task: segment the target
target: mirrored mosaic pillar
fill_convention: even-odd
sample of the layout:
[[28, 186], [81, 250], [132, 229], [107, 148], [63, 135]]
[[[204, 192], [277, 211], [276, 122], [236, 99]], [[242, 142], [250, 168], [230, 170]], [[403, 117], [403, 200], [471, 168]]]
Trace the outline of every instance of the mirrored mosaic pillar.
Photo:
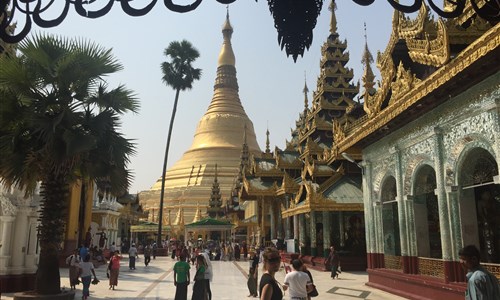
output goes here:
[[434, 157], [434, 166], [436, 173], [436, 188], [435, 193], [438, 199], [439, 217], [440, 232], [441, 236], [442, 250], [442, 257], [444, 261], [445, 272], [445, 281], [449, 283], [452, 279], [453, 269], [452, 262], [453, 256], [451, 252], [452, 249], [451, 244], [450, 223], [447, 199], [444, 178], [445, 178], [444, 165], [444, 156], [443, 133], [439, 127], [434, 127], [434, 140], [435, 146]]

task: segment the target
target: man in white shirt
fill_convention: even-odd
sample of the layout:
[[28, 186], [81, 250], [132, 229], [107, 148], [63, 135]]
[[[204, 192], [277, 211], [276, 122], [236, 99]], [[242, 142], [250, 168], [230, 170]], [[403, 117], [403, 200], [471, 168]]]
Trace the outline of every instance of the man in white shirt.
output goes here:
[[294, 259], [292, 262], [293, 271], [286, 274], [284, 281], [283, 289], [285, 290], [289, 289], [289, 300], [307, 300], [307, 293], [313, 289], [312, 283], [309, 276], [305, 273], [301, 271], [303, 264], [300, 259]]

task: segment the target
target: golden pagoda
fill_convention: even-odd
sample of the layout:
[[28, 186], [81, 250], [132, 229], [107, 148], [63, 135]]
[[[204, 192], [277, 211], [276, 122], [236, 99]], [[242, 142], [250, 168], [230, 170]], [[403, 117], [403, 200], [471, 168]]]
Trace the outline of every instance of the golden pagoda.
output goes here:
[[[215, 81], [213, 97], [206, 112], [199, 122], [194, 137], [192, 145], [183, 155], [166, 173], [164, 215], [169, 215], [183, 210], [183, 219], [186, 224], [192, 223], [197, 213], [198, 202], [202, 215], [206, 215], [215, 175], [219, 184], [222, 198], [228, 199], [239, 167], [242, 148], [245, 140], [251, 154], [259, 156], [261, 151], [257, 142], [252, 122], [247, 116], [239, 98], [235, 64], [235, 57], [231, 43], [231, 37], [233, 30], [227, 14], [225, 23], [222, 28], [223, 38], [223, 43], [218, 59], [217, 75]], [[141, 192], [140, 197], [142, 206], [149, 214], [150, 221], [157, 221], [161, 186], [161, 176], [150, 190]]]

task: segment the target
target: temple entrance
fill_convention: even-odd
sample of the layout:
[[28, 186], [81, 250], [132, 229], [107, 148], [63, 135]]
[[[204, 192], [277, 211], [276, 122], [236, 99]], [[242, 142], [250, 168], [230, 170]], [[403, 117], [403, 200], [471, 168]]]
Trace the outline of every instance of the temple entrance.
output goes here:
[[434, 169], [430, 165], [425, 165], [419, 169], [415, 177], [414, 192], [415, 231], [416, 230], [418, 256], [440, 259], [442, 258], [442, 253], [440, 227], [439, 217], [438, 200], [435, 194], [436, 184], [436, 177]]
[[401, 255], [399, 227], [398, 204], [396, 198], [397, 194], [396, 187], [396, 182], [395, 177], [391, 176], [386, 178], [382, 186], [381, 194], [382, 206], [383, 240], [384, 238], [384, 252], [386, 255], [399, 256]]
[[477, 148], [470, 151], [465, 159], [459, 174], [460, 178], [459, 183], [462, 188], [461, 193], [461, 208], [462, 226], [464, 245], [470, 244], [474, 244], [479, 246], [481, 253], [481, 261], [489, 263], [500, 263], [500, 184], [495, 184], [494, 177], [498, 176], [498, 166], [493, 156], [487, 151], [481, 148]]

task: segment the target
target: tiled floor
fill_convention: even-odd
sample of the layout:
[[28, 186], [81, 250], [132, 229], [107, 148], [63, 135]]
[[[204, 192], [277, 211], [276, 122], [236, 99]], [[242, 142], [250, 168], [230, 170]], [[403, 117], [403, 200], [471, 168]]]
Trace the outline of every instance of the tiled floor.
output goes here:
[[[102, 281], [97, 285], [91, 285], [91, 294], [89, 299], [116, 299], [131, 300], [135, 299], [158, 300], [174, 299], [175, 291], [172, 268], [175, 261], [167, 257], [159, 257], [148, 266], [144, 267], [142, 259], [137, 263], [137, 270], [129, 270], [126, 262], [122, 262], [122, 266], [119, 278], [119, 284], [116, 290], [109, 290], [106, 275], [106, 265], [96, 269], [97, 276]], [[379, 300], [386, 299], [404, 299], [369, 287], [364, 284], [368, 278], [364, 272], [352, 273], [343, 272], [339, 279], [332, 280], [328, 273], [311, 270], [316, 285], [320, 295], [313, 299], [344, 299], [348, 300], [363, 299]], [[224, 262], [216, 261], [212, 262], [214, 270], [214, 277], [211, 287], [214, 300], [240, 300], [247, 299], [248, 291], [246, 284], [246, 273], [248, 269], [248, 262]], [[68, 269], [61, 269], [61, 283], [67, 287], [68, 281]], [[283, 282], [284, 274], [283, 269], [275, 275], [278, 282]], [[13, 294], [2, 294], [1, 299], [9, 300], [13, 299]], [[81, 284], [77, 288], [75, 299], [81, 299]], [[192, 283], [188, 289], [188, 299], [191, 299]], [[191, 279], [194, 275], [194, 266], [191, 270]], [[288, 299], [287, 293], [284, 299]]]

